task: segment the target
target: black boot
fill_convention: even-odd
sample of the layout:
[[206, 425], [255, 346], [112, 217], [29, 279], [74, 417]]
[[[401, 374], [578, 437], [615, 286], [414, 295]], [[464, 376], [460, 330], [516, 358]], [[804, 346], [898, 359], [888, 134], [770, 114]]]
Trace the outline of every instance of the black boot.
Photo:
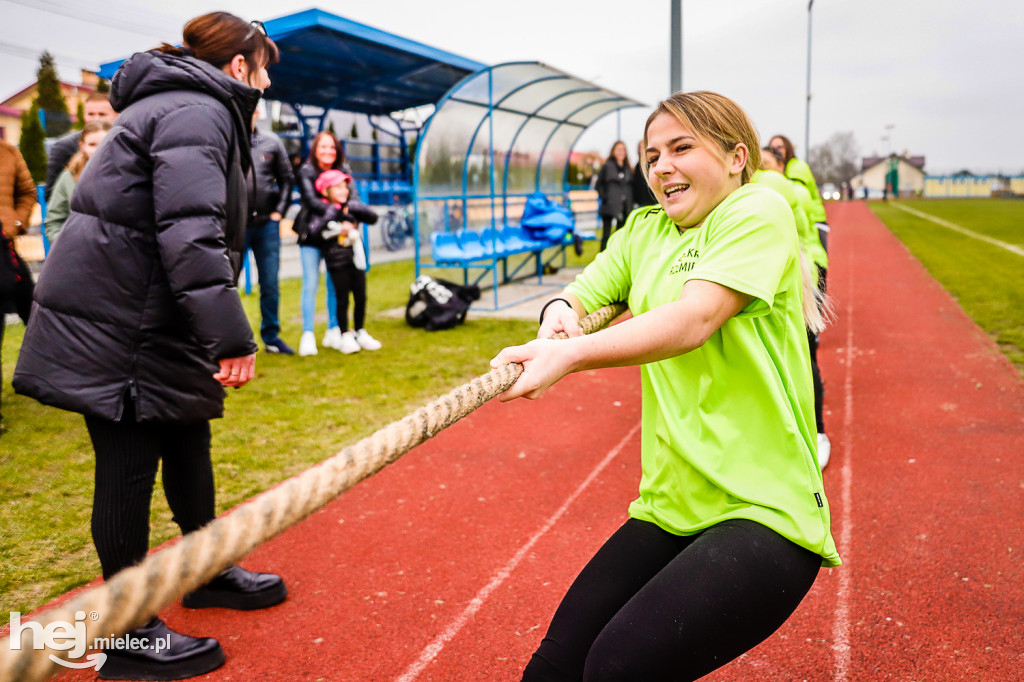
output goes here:
[[193, 609], [219, 607], [241, 610], [252, 610], [261, 609], [276, 605], [284, 600], [287, 594], [287, 588], [280, 576], [273, 574], [249, 572], [235, 564], [223, 571], [204, 586], [184, 596], [182, 603], [184, 607]]
[[[102, 680], [177, 680], [195, 677], [209, 672], [221, 666], [226, 659], [223, 650], [216, 639], [191, 637], [172, 631], [160, 618], [155, 618], [147, 624], [126, 634], [124, 638], [117, 638], [125, 644], [125, 648], [110, 648], [103, 650], [107, 657], [97, 673]], [[143, 642], [147, 643], [144, 648], [134, 648]]]

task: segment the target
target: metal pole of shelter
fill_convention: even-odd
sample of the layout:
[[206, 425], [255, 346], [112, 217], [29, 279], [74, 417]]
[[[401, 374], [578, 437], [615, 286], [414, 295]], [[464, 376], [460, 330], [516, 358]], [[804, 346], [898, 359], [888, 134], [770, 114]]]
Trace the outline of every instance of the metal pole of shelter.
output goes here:
[[670, 95], [682, 91], [682, 0], [671, 0], [671, 10], [670, 21], [671, 25], [670, 52]]
[[802, 154], [803, 158], [809, 158], [810, 154], [809, 145], [810, 113], [811, 97], [811, 66], [812, 44], [812, 9], [814, 0], [809, 0], [808, 7], [808, 38], [807, 61], [807, 83], [806, 106], [805, 129], [805, 145]]

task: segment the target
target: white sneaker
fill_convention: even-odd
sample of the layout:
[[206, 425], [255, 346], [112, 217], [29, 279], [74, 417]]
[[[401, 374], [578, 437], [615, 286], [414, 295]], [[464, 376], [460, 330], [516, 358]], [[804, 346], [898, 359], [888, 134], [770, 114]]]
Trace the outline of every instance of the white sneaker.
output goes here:
[[830, 458], [831, 445], [829, 437], [824, 433], [817, 433], [818, 451], [818, 461], [820, 469], [824, 470], [828, 463]]
[[341, 340], [339, 349], [342, 353], [349, 354], [359, 352], [361, 348], [354, 332], [348, 331], [341, 335]]
[[301, 336], [299, 345], [298, 354], [300, 356], [310, 356], [317, 355], [318, 351], [314, 333], [306, 330]]
[[365, 350], [378, 350], [383, 346], [380, 342], [374, 338], [364, 329], [358, 329], [355, 334], [355, 339], [360, 347]]
[[324, 347], [341, 350], [342, 342], [342, 333], [338, 326], [328, 328], [323, 337], [321, 342]]

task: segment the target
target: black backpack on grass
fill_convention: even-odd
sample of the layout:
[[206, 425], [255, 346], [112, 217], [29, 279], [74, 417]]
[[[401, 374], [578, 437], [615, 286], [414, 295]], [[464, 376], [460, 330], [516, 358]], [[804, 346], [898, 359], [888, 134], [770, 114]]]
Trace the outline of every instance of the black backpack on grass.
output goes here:
[[419, 277], [410, 287], [410, 294], [405, 313], [406, 321], [410, 326], [431, 331], [453, 328], [464, 321], [471, 303], [480, 297], [479, 287], [475, 285], [463, 286], [447, 281], [424, 276]]

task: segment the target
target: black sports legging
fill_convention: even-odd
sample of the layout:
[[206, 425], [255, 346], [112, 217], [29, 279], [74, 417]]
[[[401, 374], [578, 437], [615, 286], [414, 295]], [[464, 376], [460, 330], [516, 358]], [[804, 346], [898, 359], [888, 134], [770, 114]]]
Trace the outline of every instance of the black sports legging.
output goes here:
[[613, 233], [612, 224], [615, 223], [615, 228], [618, 229], [625, 223], [625, 216], [614, 216], [602, 215], [602, 232], [599, 251], [603, 251], [606, 247], [612, 233]]
[[746, 520], [726, 520], [694, 536], [679, 536], [666, 532], [653, 523], [630, 519], [608, 540], [577, 577], [558, 608], [547, 633], [524, 672], [523, 680], [625, 680], [694, 680], [718, 668], [765, 640], [786, 621], [812, 586], [820, 567], [822, 557], [789, 541], [761, 524]]
[[342, 332], [348, 331], [348, 316], [349, 294], [353, 297], [353, 329], [358, 330], [364, 328], [365, 322], [366, 296], [366, 273], [352, 265], [347, 265], [342, 267], [332, 267], [328, 269], [328, 273], [334, 285], [336, 296], [336, 306], [338, 323]]
[[108, 579], [121, 570], [137, 563], [145, 557], [149, 547], [150, 504], [156, 473], [161, 459], [164, 491], [175, 521], [184, 533], [193, 532], [214, 519], [214, 481], [210, 453], [210, 427], [208, 422], [189, 424], [137, 423], [131, 409], [132, 401], [126, 399], [126, 413], [120, 423], [86, 416], [85, 421], [94, 448], [96, 461], [94, 502], [91, 524], [93, 538], [100, 560], [104, 579]]

